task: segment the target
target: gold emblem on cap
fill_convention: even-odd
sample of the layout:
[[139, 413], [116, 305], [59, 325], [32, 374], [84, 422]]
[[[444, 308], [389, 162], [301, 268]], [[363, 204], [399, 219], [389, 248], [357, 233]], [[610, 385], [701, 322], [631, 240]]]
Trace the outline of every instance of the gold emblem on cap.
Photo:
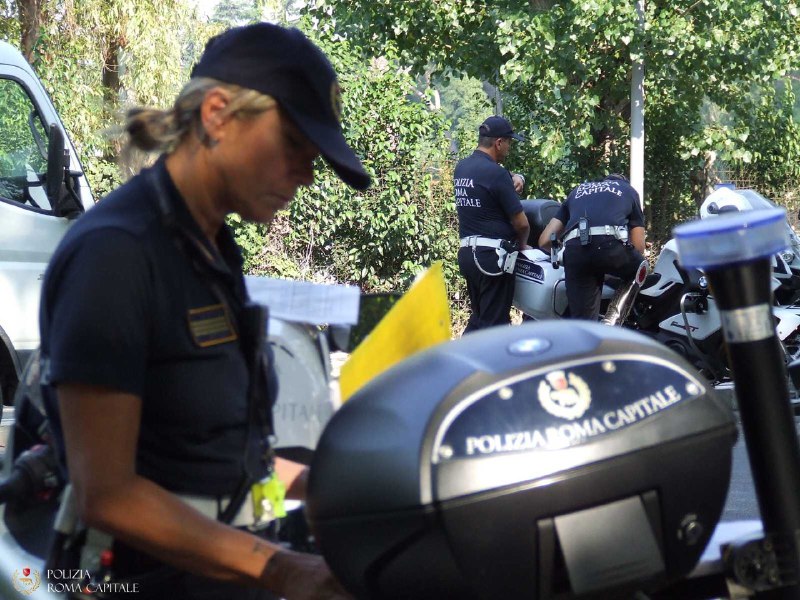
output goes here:
[[338, 84], [335, 80], [331, 85], [330, 94], [331, 106], [337, 121], [341, 120], [342, 105], [341, 96], [341, 91]]

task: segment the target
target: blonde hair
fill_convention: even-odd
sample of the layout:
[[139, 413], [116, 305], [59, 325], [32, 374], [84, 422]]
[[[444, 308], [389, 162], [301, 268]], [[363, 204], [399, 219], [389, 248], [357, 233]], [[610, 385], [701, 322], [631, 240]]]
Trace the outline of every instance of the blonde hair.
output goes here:
[[276, 101], [271, 97], [256, 91], [210, 78], [199, 77], [190, 80], [178, 95], [172, 108], [167, 110], [144, 108], [136, 108], [128, 111], [125, 128], [129, 138], [128, 149], [136, 149], [148, 152], [171, 152], [193, 131], [204, 145], [213, 145], [214, 141], [210, 139], [202, 124], [200, 116], [200, 108], [207, 92], [213, 88], [218, 87], [225, 89], [231, 94], [231, 100], [222, 112], [223, 117], [229, 115], [238, 118], [249, 118], [265, 111], [276, 105]]

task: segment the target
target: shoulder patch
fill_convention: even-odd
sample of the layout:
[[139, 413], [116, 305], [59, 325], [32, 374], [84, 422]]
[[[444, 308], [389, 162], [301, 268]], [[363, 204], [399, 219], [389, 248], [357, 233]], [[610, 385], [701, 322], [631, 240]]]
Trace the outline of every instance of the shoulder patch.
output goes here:
[[196, 345], [200, 347], [208, 347], [233, 341], [238, 338], [226, 306], [222, 304], [215, 304], [203, 307], [189, 309], [187, 315], [189, 330]]

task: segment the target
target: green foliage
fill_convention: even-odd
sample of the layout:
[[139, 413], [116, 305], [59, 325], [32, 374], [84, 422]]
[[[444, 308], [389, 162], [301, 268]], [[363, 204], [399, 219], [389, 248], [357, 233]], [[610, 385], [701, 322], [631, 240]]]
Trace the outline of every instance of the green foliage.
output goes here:
[[731, 149], [723, 155], [723, 161], [741, 168], [745, 165], [752, 165], [754, 170], [762, 174], [760, 178], [764, 184], [771, 187], [778, 186], [788, 181], [800, 180], [800, 127], [794, 117], [796, 98], [791, 85], [784, 85], [771, 88], [764, 88], [761, 95], [754, 93], [748, 97], [752, 102], [751, 108], [746, 114], [742, 114], [737, 124], [740, 132], [738, 145], [726, 140], [726, 147]]
[[98, 157], [84, 163], [85, 174], [91, 186], [92, 192], [95, 198], [99, 200], [115, 189], [120, 183], [120, 170], [116, 163]]
[[[562, 198], [578, 181], [627, 168], [631, 60], [643, 56], [646, 62], [647, 126], [645, 197], [651, 233], [663, 238], [675, 222], [692, 215], [699, 194], [717, 168], [754, 177], [760, 186], [779, 192], [800, 178], [800, 130], [795, 120], [797, 102], [787, 74], [799, 66], [800, 23], [796, 0], [647, 0], [646, 28], [641, 29], [631, 0], [527, 0], [315, 0], [306, 4], [306, 17], [297, 24], [331, 56], [343, 88], [345, 135], [373, 176], [374, 186], [362, 194], [345, 187], [322, 163], [316, 180], [268, 229], [230, 218], [249, 271], [287, 277], [358, 283], [365, 291], [402, 290], [424, 266], [443, 258], [454, 307], [464, 303], [464, 288], [455, 264], [456, 220], [452, 199], [452, 148], [462, 155], [474, 148], [476, 126], [492, 111], [480, 84], [491, 84], [501, 91], [504, 112], [531, 142], [517, 145], [507, 166], [528, 176], [528, 196]], [[227, 25], [265, 17], [283, 22], [298, 12], [298, 0], [222, 0], [211, 23], [201, 23], [184, 0], [41, 0], [42, 20], [32, 59], [76, 146], [98, 197], [119, 184], [119, 143], [108, 135], [120, 121], [120, 114], [133, 105], [169, 107], [208, 37]], [[16, 1], [0, 4], [0, 38], [19, 44], [21, 30]], [[0, 142], [0, 153], [10, 157], [27, 142], [7, 134]], [[432, 86], [439, 92], [443, 110], [432, 110]], [[20, 125], [9, 121], [12, 111], [0, 111], [0, 127]]]
[[442, 111], [444, 116], [451, 124], [449, 131], [451, 145], [459, 157], [463, 157], [473, 151], [477, 141], [477, 131], [479, 126], [487, 116], [494, 114], [492, 106], [478, 79], [468, 77], [458, 78], [454, 77], [450, 78], [439, 77], [434, 79], [433, 83], [440, 91]]
[[4, 2], [0, 4], [0, 39], [7, 40], [18, 40], [20, 36], [20, 22], [18, 18], [18, 10], [15, 2]]
[[252, 0], [221, 0], [215, 7], [211, 17], [211, 21], [217, 23], [227, 26], [236, 26], [260, 20], [261, 15], [260, 2]]
[[[308, 10], [318, 18], [332, 21], [337, 31], [370, 55], [394, 49], [401, 62], [420, 74], [430, 64], [438, 65], [445, 76], [460, 72], [498, 86], [503, 92], [504, 110], [518, 129], [529, 132], [530, 144], [520, 148], [508, 166], [526, 173], [535, 184], [530, 195], [561, 198], [574, 184], [607, 171], [627, 169], [631, 61], [643, 56], [645, 63], [647, 149], [645, 175], [645, 201], [659, 213], [678, 218], [691, 203], [692, 173], [705, 170], [709, 151], [731, 163], [746, 164], [760, 157], [765, 181], [789, 175], [775, 166], [792, 158], [793, 141], [786, 147], [782, 136], [795, 134], [769, 114], [789, 114], [774, 93], [775, 83], [798, 64], [798, 2], [788, 0], [649, 0], [646, 4], [646, 27], [639, 28], [634, 2], [627, 0], [583, 0], [575, 2], [497, 0], [491, 3], [480, 0], [317, 0]], [[706, 123], [701, 113], [710, 101], [727, 119]], [[760, 141], [747, 134], [757, 124]], [[666, 220], [659, 227], [668, 230]]]
[[298, 252], [311, 257], [338, 280], [360, 284], [364, 290], [379, 291], [404, 288], [422, 268], [440, 257], [455, 234], [448, 230], [448, 224], [442, 217], [452, 204], [451, 197], [441, 194], [442, 178], [438, 170], [447, 152], [445, 132], [446, 126], [438, 113], [430, 111], [424, 103], [408, 99], [414, 89], [413, 79], [390, 60], [373, 61], [365, 65], [346, 43], [311, 32], [322, 49], [328, 54], [337, 70], [343, 92], [343, 117], [347, 138], [372, 176], [373, 184], [367, 192], [356, 192], [345, 187], [330, 170], [321, 169], [313, 187], [303, 190], [290, 209], [294, 226], [287, 241]]
[[[42, 17], [38, 40], [34, 49], [33, 66], [51, 96], [83, 162], [96, 196], [100, 196], [119, 184], [122, 175], [114, 167], [121, 147], [113, 137], [123, 111], [135, 105], [167, 107], [188, 77], [188, 70], [203, 46], [204, 41], [215, 29], [198, 22], [194, 13], [182, 0], [83, 0], [76, 2], [61, 0], [44, 0], [41, 5]], [[11, 17], [18, 9], [15, 2], [6, 3], [7, 14], [0, 13], [0, 36], [18, 46], [19, 22]], [[103, 78], [105, 65], [119, 78], [119, 88], [109, 88]], [[113, 69], [112, 60], [119, 64], [119, 69]]]

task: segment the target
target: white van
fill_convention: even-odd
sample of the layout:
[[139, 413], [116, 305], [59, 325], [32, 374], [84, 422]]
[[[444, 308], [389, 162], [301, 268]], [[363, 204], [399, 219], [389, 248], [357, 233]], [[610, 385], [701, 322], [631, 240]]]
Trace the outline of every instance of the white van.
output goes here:
[[41, 284], [46, 266], [55, 248], [73, 220], [92, 205], [94, 201], [77, 154], [49, 97], [28, 63], [15, 47], [0, 41], [0, 398], [3, 404], [10, 405], [21, 373], [28, 357], [39, 345], [38, 313]]

